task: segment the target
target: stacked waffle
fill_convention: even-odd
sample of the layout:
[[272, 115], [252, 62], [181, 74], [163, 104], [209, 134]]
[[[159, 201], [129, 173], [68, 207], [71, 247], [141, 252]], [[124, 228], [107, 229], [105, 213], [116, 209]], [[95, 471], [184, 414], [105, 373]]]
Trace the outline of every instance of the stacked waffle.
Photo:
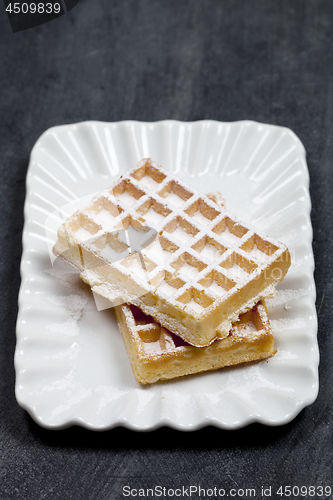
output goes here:
[[116, 315], [129, 355], [134, 373], [141, 384], [264, 358], [275, 353], [266, 308], [262, 300], [274, 294], [276, 284], [283, 279], [290, 265], [290, 254], [284, 245], [264, 235], [250, 224], [238, 221], [234, 215], [228, 212], [217, 195], [204, 196], [149, 159], [145, 159], [108, 189], [95, 196], [88, 206], [74, 214], [60, 227], [54, 252], [76, 267], [94, 292], [108, 299], [116, 308]]

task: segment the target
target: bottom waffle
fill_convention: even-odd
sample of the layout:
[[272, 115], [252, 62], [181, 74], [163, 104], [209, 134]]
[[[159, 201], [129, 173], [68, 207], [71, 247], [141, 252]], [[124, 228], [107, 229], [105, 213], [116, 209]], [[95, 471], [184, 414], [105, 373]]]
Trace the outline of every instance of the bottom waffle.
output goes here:
[[159, 380], [164, 380], [238, 364], [267, 358], [275, 354], [274, 341], [268, 317], [267, 310], [263, 302], [259, 302], [254, 308], [241, 316], [238, 322], [233, 325], [228, 337], [221, 340], [217, 340], [207, 347], [193, 347], [154, 321], [152, 317], [147, 316], [135, 306], [124, 304], [115, 308], [116, 316], [124, 341], [127, 350], [134, 375], [141, 384], [153, 383]]

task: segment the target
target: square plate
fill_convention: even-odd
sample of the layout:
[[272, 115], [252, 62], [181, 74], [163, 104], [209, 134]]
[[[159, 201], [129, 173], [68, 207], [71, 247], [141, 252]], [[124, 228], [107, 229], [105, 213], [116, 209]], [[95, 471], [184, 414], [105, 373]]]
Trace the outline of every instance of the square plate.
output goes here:
[[[309, 178], [303, 145], [290, 129], [248, 121], [225, 123], [213, 121], [186, 122], [168, 121], [149, 123], [126, 121], [116, 123], [88, 122], [51, 128], [42, 135], [32, 150], [28, 172], [21, 270], [22, 282], [20, 291], [15, 360], [17, 401], [42, 426], [55, 429], [78, 425], [97, 430], [104, 430], [120, 425], [136, 430], [151, 430], [165, 425], [182, 430], [194, 430], [209, 424], [232, 430], [256, 421], [269, 425], [279, 425], [289, 422], [306, 406], [314, 401], [318, 392], [318, 370], [317, 319], [315, 305], [314, 265], [310, 216]], [[112, 309], [98, 311], [90, 289], [74, 274], [53, 265], [51, 250], [61, 221], [86, 203], [94, 193], [102, 190], [144, 157], [150, 157], [163, 167], [170, 170], [203, 193], [221, 191], [229, 211], [287, 245], [292, 255], [292, 265], [275, 298], [267, 301], [278, 353], [267, 361], [195, 375], [149, 386], [140, 386], [134, 377]]]

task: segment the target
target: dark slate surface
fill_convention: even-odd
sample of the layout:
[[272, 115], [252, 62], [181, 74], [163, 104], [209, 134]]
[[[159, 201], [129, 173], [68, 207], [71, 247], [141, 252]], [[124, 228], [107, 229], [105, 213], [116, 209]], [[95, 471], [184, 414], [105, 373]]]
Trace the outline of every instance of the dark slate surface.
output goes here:
[[[256, 498], [261, 498], [261, 486], [277, 488], [281, 485], [332, 485], [332, 318], [333, 104], [333, 2], [276, 0], [251, 1], [139, 0], [82, 0], [70, 13], [49, 23], [24, 32], [12, 34], [4, 10], [0, 9], [0, 127], [0, 246], [1, 293], [0, 312], [0, 499], [121, 499], [125, 484], [135, 488], [161, 486], [172, 488], [200, 484], [206, 488], [257, 488]], [[306, 409], [290, 424], [276, 428], [254, 425], [231, 433], [210, 427], [193, 433], [182, 433], [166, 428], [142, 434], [120, 428], [99, 434], [78, 428], [50, 432], [37, 426], [15, 401], [13, 361], [16, 317], [26, 172], [31, 148], [41, 133], [50, 126], [89, 119], [112, 121], [131, 119], [153, 121], [168, 118], [183, 120], [212, 119], [227, 121], [250, 119], [286, 126], [294, 130], [306, 147], [311, 180], [312, 212], [321, 358], [319, 396], [315, 403]]]

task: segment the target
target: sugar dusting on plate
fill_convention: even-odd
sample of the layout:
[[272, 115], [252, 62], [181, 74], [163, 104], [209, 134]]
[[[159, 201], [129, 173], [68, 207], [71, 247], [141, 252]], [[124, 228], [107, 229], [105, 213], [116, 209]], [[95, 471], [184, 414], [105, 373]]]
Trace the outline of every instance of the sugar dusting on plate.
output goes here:
[[304, 296], [308, 293], [308, 291], [304, 289], [280, 289], [282, 290], [278, 290], [276, 296], [272, 298], [266, 300], [267, 307], [270, 309], [286, 303], [293, 300], [296, 300]]
[[88, 302], [88, 295], [82, 289], [82, 283], [77, 274], [61, 272], [52, 268], [45, 271], [46, 273], [51, 275], [59, 281], [60, 281], [63, 286], [73, 292], [68, 295], [52, 295], [47, 297], [48, 302], [57, 307], [66, 311], [68, 315], [67, 321], [60, 323], [51, 323], [45, 326], [48, 330], [57, 333], [61, 333], [70, 336], [75, 336], [79, 335], [79, 322], [83, 316], [84, 309]]

